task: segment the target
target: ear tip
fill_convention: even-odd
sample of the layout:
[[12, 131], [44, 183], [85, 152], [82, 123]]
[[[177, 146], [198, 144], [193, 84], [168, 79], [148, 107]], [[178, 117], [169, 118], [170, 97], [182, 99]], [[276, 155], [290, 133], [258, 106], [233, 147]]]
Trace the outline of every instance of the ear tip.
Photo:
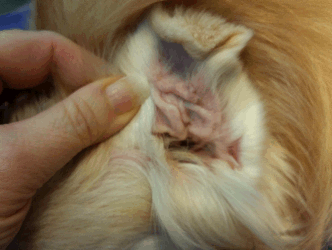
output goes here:
[[243, 28], [243, 32], [239, 38], [240, 40], [241, 38], [241, 41], [238, 47], [238, 53], [240, 53], [248, 44], [250, 40], [254, 37], [254, 33], [253, 30], [250, 29], [246, 27], [242, 26]]
[[244, 43], [247, 44], [254, 36], [254, 32], [253, 30], [248, 28], [244, 26], [240, 26], [243, 28], [243, 38], [246, 42]]
[[246, 47], [249, 42], [254, 36], [254, 31], [244, 26], [240, 25], [229, 24], [233, 26], [230, 28], [229, 35], [230, 39], [228, 38], [225, 40], [229, 40], [225, 43], [229, 45], [228, 48], [231, 48], [232, 52], [235, 56], [236, 55], [240, 54], [242, 50]]
[[171, 42], [172, 41], [176, 41], [184, 46], [184, 49], [188, 52], [190, 56], [198, 60], [204, 58], [221, 45], [230, 45], [221, 47], [225, 48], [231, 48], [232, 53], [239, 54], [247, 44], [255, 33], [250, 29], [244, 26], [228, 22], [219, 16], [203, 11], [198, 11], [190, 9], [184, 9], [180, 6], [174, 10], [174, 15], [172, 15], [160, 5], [157, 5], [150, 15], [150, 23], [151, 27], [161, 39]]

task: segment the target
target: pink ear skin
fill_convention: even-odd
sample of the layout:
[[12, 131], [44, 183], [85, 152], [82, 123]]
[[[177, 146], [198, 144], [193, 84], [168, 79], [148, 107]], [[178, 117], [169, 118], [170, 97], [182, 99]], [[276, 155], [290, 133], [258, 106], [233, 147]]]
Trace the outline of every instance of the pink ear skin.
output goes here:
[[213, 159], [217, 159], [227, 161], [232, 169], [240, 169], [239, 155], [240, 145], [240, 139], [234, 141], [230, 141], [229, 134], [222, 104], [219, 96], [207, 88], [206, 80], [201, 71], [191, 77], [184, 79], [167, 70], [165, 64], [160, 61], [154, 64], [150, 81], [153, 85], [152, 95], [156, 108], [156, 118], [153, 130], [153, 134], [167, 134], [179, 141], [191, 140], [194, 144], [189, 150], [202, 158], [204, 163], [208, 165]]

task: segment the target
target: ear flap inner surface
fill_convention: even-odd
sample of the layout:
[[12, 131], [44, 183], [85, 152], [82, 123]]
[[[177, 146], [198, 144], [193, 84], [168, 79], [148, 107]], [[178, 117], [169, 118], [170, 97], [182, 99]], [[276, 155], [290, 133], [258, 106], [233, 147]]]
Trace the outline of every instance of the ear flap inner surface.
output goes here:
[[156, 106], [156, 121], [153, 128], [153, 133], [170, 135], [176, 142], [171, 145], [174, 150], [174, 145], [183, 145], [189, 142], [191, 152], [202, 157], [206, 157], [207, 163], [213, 158], [227, 160], [233, 169], [241, 167], [238, 156], [239, 144], [239, 137], [232, 141], [229, 137], [227, 117], [224, 111], [226, 102], [219, 93], [220, 85], [230, 83], [240, 75], [242, 68], [238, 56], [252, 36], [252, 32], [244, 27], [231, 24], [220, 18], [207, 13], [198, 13], [191, 10], [175, 9], [173, 13], [166, 12], [159, 6], [152, 13], [148, 23], [159, 38], [159, 54], [149, 69], [149, 81], [152, 86], [152, 97]]

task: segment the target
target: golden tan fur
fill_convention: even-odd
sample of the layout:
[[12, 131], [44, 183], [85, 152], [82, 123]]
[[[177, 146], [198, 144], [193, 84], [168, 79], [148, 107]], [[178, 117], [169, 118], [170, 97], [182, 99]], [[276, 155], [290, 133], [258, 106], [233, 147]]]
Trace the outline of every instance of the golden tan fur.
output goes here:
[[[262, 98], [265, 107], [268, 135], [265, 158], [267, 166], [260, 187], [278, 212], [284, 227], [290, 230], [282, 237], [288, 238], [289, 245], [285, 249], [298, 249], [319, 250], [331, 234], [332, 170], [332, 95], [332, 59], [332, 2], [325, 0], [294, 1], [280, 0], [229, 0], [200, 1], [168, 1], [164, 3], [167, 8], [181, 5], [199, 10], [205, 10], [223, 17], [229, 22], [242, 25], [252, 30], [255, 34], [241, 54], [241, 59], [252, 83]], [[33, 212], [27, 220], [20, 235], [22, 241], [30, 242], [27, 246], [34, 248], [34, 242], [46, 240], [52, 242], [49, 249], [56, 249], [60, 245], [66, 249], [80, 249], [80, 238], [73, 240], [77, 245], [70, 245], [71, 234], [67, 232], [63, 235], [62, 228], [68, 227], [73, 231], [88, 231], [83, 235], [90, 235], [96, 243], [100, 239], [101, 245], [84, 246], [88, 249], [103, 249], [102, 246], [112, 246], [116, 249], [124, 249], [142, 237], [152, 232], [153, 220], [151, 216], [151, 190], [145, 176], [134, 168], [104, 168], [110, 148], [114, 147], [116, 140], [108, 140], [80, 154], [74, 161], [73, 166], [60, 172], [38, 194]], [[128, 33], [134, 31], [156, 1], [152, 0], [126, 0], [122, 1], [102, 0], [95, 1], [85, 0], [37, 0], [37, 29], [57, 31], [112, 63], [117, 50], [126, 39]], [[14, 115], [14, 119], [22, 119], [35, 113], [31, 104], [25, 107]], [[253, 241], [257, 249], [269, 249], [252, 235], [248, 239], [247, 250], [252, 247]], [[51, 104], [59, 101], [65, 94], [56, 93], [52, 99], [42, 101]], [[107, 190], [120, 190], [109, 197]], [[246, 230], [242, 230], [244, 237], [248, 237]], [[109, 221], [108, 228], [104, 224], [105, 219]], [[62, 86], [56, 78], [55, 85]], [[107, 186], [106, 191], [99, 187]]]

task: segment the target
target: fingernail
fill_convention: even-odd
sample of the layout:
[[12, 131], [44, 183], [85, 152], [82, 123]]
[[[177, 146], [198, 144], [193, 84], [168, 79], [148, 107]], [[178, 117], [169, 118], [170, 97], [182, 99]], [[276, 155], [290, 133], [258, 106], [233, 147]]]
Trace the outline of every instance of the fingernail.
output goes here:
[[139, 100], [137, 96], [131, 87], [126, 78], [121, 78], [121, 79], [107, 87], [106, 89], [106, 93], [114, 109], [116, 115], [117, 114], [122, 114], [129, 111], [135, 107], [136, 106], [140, 105]]

